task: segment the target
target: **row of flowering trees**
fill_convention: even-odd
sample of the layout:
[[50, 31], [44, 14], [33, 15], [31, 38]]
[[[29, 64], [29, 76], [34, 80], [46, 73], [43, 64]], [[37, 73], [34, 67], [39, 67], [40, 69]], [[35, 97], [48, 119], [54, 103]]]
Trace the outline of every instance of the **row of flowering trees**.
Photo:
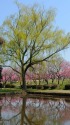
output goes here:
[[32, 71], [28, 72], [28, 77], [25, 77], [29, 79], [27, 80], [35, 80], [33, 81], [38, 80], [39, 80], [39, 82], [40, 84], [43, 79], [48, 85], [50, 78], [53, 84], [55, 79], [57, 82], [57, 84], [59, 84], [61, 79], [62, 83], [62, 85], [65, 79], [70, 79], [70, 62], [69, 62], [62, 60], [58, 60], [56, 57], [56, 61], [52, 62], [54, 61], [50, 61], [44, 64], [45, 65], [41, 64], [36, 65], [38, 66], [32, 67], [34, 68], [32, 72], [30, 72]]
[[11, 68], [3, 68], [2, 75], [2, 82], [5, 87], [6, 83], [9, 83], [7, 82], [11, 83], [15, 82], [20, 81], [20, 75], [19, 77], [18, 73], [14, 72]]
[[[52, 80], [52, 83], [54, 83], [54, 80], [57, 80], [58, 85], [61, 79], [62, 80], [62, 84], [65, 79], [70, 79], [70, 62], [65, 61], [61, 60], [62, 61], [57, 61], [58, 62], [54, 61], [50, 62], [52, 61], [50, 61], [46, 63], [36, 65], [36, 67], [35, 65], [31, 71], [31, 69], [27, 71], [26, 78], [27, 83], [31, 81], [32, 80], [34, 80], [36, 83], [36, 80], [39, 80], [39, 85], [43, 79], [48, 85], [49, 78], [50, 79]], [[10, 83], [19, 81], [21, 84], [21, 78], [19, 74], [14, 71], [10, 68], [3, 68], [2, 75], [2, 82], [5, 86], [7, 82], [11, 82]]]

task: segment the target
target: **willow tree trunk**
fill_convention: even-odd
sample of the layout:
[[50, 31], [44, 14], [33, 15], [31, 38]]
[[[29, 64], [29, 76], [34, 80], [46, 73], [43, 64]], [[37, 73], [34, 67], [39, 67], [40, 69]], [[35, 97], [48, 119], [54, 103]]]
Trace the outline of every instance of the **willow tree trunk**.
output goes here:
[[25, 90], [26, 90], [26, 86], [25, 73], [23, 65], [21, 70], [22, 74], [22, 89]]

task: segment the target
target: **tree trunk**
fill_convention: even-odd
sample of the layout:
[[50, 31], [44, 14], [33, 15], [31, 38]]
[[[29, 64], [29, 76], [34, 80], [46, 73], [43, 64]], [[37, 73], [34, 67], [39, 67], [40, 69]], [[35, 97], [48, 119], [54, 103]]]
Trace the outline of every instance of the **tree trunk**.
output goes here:
[[48, 80], [46, 78], [45, 81], [47, 84], [48, 86]]
[[22, 74], [22, 89], [26, 91], [26, 86], [25, 73], [23, 65], [21, 70]]
[[22, 76], [22, 89], [25, 90], [26, 90], [26, 82], [25, 77], [25, 73], [23, 73]]
[[54, 80], [52, 77], [52, 85], [54, 81]]

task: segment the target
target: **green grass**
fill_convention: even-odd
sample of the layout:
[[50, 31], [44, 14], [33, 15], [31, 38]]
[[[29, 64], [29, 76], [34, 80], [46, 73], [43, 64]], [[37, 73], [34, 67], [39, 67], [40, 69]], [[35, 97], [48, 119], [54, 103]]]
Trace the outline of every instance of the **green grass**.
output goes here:
[[1, 88], [0, 91], [0, 93], [9, 93], [7, 92], [14, 93], [21, 93], [23, 91], [21, 89], [11, 88]]
[[[47, 89], [46, 90], [42, 90], [36, 89], [38, 90], [34, 89], [27, 89], [27, 91], [34, 92], [57, 92], [61, 93], [66, 92], [64, 93], [68, 92], [67, 93], [69, 92], [70, 94], [70, 91], [68, 90], [64, 90], [64, 87], [65, 85], [70, 83], [70, 80], [68, 79], [64, 80], [64, 81], [63, 85], [61, 80], [60, 79], [60, 84], [58, 85], [56, 89], [51, 90]], [[23, 90], [19, 88], [20, 84], [21, 83], [17, 82], [15, 83], [11, 83], [16, 86], [14, 87], [16, 88], [0, 88], [0, 93], [21, 93], [22, 91]], [[47, 83], [42, 81], [41, 80], [41, 85], [45, 85], [43, 84], [47, 85]], [[32, 85], [31, 84], [35, 85], [36, 84], [32, 81], [28, 83], [28, 84]], [[57, 84], [57, 80], [55, 80], [53, 84]], [[49, 84], [52, 84], [52, 82], [53, 81], [49, 80]], [[37, 84], [39, 84], [38, 80], [37, 79]]]
[[58, 92], [63, 93], [65, 93], [63, 92], [68, 93], [69, 92], [70, 94], [70, 90], [43, 90], [31, 89], [27, 89], [27, 91], [34, 92], [51, 92], [60, 93]]
[[68, 95], [70, 95], [70, 90], [39, 90], [33, 89], [35, 90], [31, 89], [27, 89], [29, 90], [27, 91], [31, 93], [34, 94], [32, 93], [37, 94], [35, 93], [39, 94], [37, 93], [42, 94], [46, 94], [47, 92], [48, 96], [50, 94], [54, 95], [53, 94], [57, 95], [55, 94], [61, 95], [65, 95], [63, 96]]

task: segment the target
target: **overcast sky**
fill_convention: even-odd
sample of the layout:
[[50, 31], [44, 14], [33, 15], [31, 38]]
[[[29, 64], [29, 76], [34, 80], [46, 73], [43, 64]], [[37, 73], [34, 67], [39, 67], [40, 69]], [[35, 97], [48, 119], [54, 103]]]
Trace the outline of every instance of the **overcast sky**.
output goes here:
[[[40, 5], [44, 5], [44, 7], [48, 9], [48, 8], [52, 8], [51, 7], [56, 9], [56, 15], [55, 22], [54, 22], [56, 26], [60, 28], [61, 29], [63, 29], [66, 33], [70, 32], [70, 0], [18, 0], [18, 1], [23, 3], [24, 4], [29, 5], [27, 6], [32, 5], [35, 3], [39, 3]], [[9, 17], [9, 15], [14, 13], [17, 12], [17, 8], [15, 4], [14, 3], [15, 0], [1, 0], [0, 3], [0, 26], [4, 20], [5, 20], [8, 15]], [[62, 56], [68, 61], [70, 61], [70, 48], [62, 52]]]

